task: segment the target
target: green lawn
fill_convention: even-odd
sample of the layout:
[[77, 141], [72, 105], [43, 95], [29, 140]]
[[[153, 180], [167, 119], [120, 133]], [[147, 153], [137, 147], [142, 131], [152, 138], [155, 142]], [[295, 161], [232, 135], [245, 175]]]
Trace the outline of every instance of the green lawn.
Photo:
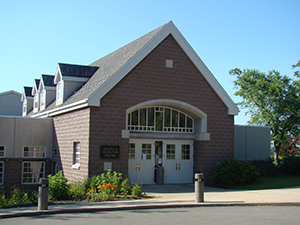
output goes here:
[[278, 175], [274, 176], [260, 176], [255, 184], [243, 185], [236, 186], [229, 188], [232, 189], [253, 190], [268, 189], [283, 188], [287, 187], [291, 187], [300, 186], [300, 176], [286, 175]]

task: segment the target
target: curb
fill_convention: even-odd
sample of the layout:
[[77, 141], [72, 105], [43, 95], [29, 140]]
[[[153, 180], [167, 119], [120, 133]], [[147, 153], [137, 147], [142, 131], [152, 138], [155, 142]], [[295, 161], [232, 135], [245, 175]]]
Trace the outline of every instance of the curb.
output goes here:
[[246, 206], [244, 207], [251, 206], [300, 206], [300, 202], [286, 202], [264, 203], [207, 203], [203, 203], [193, 204], [192, 203], [184, 204], [167, 204], [163, 205], [159, 204], [153, 205], [139, 205], [131, 206], [99, 207], [72, 209], [47, 210], [35, 211], [26, 212], [10, 213], [0, 215], [0, 219], [19, 217], [31, 216], [46, 215], [56, 214], [71, 213], [81, 213], [90, 212], [109, 211], [132, 210], [152, 209], [175, 208], [201, 207], [217, 207], [232, 206], [230, 207], [239, 206]]

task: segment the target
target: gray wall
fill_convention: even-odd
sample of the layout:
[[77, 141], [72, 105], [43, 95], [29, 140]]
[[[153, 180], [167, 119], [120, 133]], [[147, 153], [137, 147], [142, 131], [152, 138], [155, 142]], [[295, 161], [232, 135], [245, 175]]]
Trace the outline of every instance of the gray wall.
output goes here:
[[52, 158], [52, 132], [53, 128], [52, 123], [52, 118], [34, 118], [10, 117], [0, 116], [0, 145], [2, 146], [4, 145], [6, 149], [5, 152], [5, 157], [10, 158], [22, 158], [23, 146], [46, 146], [46, 158]]
[[235, 132], [234, 139], [235, 143], [234, 152], [234, 158], [241, 160], [263, 160], [270, 157], [270, 127], [248, 126], [235, 125]]
[[14, 91], [8, 91], [10, 92], [0, 93], [0, 115], [6, 115], [17, 116], [21, 116], [22, 114], [22, 109], [21, 94]]

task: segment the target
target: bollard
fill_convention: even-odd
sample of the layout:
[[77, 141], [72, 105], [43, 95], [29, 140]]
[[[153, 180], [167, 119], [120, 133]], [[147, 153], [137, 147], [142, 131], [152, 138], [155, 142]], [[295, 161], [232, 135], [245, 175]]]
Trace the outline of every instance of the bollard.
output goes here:
[[196, 203], [200, 202], [204, 202], [204, 174], [202, 173], [196, 173], [195, 176], [195, 201]]
[[48, 208], [48, 189], [49, 183], [48, 178], [40, 178], [39, 182], [38, 197], [38, 210], [47, 210]]

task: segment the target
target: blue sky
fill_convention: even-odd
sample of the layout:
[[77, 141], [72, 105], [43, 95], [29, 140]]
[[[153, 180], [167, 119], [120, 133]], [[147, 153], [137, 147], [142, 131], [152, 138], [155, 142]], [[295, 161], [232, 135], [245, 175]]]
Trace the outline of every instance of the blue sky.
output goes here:
[[[32, 86], [34, 78], [40, 78], [41, 74], [54, 74], [58, 63], [89, 64], [156, 28], [172, 20], [235, 103], [240, 100], [234, 94], [233, 82], [234, 78], [228, 74], [229, 70], [236, 67], [241, 68], [258, 69], [266, 72], [273, 69], [292, 76], [293, 72], [291, 65], [300, 60], [300, 31], [299, 27], [300, 15], [300, 0], [218, 0], [167, 1], [163, 0], [141, 1], [126, 0], [104, 1], [100, 0], [70, 1], [66, 0], [36, 1], [0, 0], [0, 74], [1, 78], [0, 87], [0, 93], [11, 90], [22, 92], [23, 86]], [[235, 117], [236, 124], [245, 124], [247, 120], [242, 109], [239, 115]]]

